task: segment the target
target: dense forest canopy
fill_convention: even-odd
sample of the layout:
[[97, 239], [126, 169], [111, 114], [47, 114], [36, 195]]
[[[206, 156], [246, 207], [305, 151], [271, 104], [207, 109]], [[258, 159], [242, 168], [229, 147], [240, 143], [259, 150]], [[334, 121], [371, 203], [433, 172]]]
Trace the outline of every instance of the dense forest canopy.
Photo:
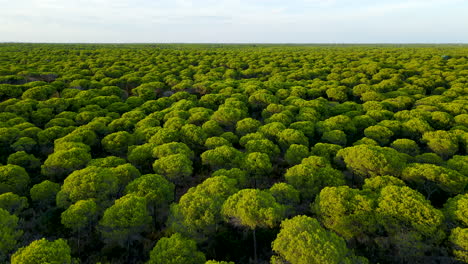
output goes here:
[[0, 44], [0, 263], [151, 263], [166, 264], [267, 263], [278, 264], [349, 263], [468, 263], [468, 45], [313, 45], [127, 44]]

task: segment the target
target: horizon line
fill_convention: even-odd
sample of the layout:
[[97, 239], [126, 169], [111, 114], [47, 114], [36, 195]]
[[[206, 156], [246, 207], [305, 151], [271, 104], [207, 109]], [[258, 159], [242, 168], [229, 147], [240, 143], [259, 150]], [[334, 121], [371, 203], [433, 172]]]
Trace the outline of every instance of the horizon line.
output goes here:
[[0, 41], [0, 44], [117, 44], [115, 45], [124, 44], [192, 44], [211, 45], [215, 44], [218, 45], [467, 45], [468, 42], [400, 42], [402, 43], [396, 42], [39, 42], [5, 41]]

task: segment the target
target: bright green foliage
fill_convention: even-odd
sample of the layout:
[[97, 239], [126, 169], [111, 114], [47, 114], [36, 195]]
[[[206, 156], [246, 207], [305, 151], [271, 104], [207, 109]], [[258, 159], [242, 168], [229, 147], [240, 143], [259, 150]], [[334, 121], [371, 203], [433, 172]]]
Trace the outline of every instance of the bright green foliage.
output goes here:
[[309, 152], [308, 147], [304, 146], [305, 145], [292, 144], [287, 150], [284, 157], [288, 164], [292, 166], [301, 163], [302, 159], [307, 157], [309, 156]]
[[334, 233], [326, 230], [314, 219], [307, 216], [297, 216], [293, 218], [285, 220], [281, 223], [281, 229], [277, 237], [272, 244], [272, 249], [279, 255], [273, 257], [272, 263], [310, 264], [335, 263], [351, 263], [349, 258], [352, 254], [346, 246], [345, 241]]
[[452, 244], [453, 249], [453, 253], [458, 260], [462, 262], [467, 263], [468, 261], [468, 228], [462, 228], [459, 227], [452, 229], [449, 239]]
[[232, 107], [220, 106], [217, 111], [215, 111], [211, 118], [213, 120], [226, 127], [234, 127], [238, 121], [239, 121], [247, 117], [247, 113], [241, 109]]
[[468, 127], [468, 114], [461, 114], [459, 115], [458, 115], [454, 117], [454, 121], [458, 124], [463, 125], [467, 127]]
[[[161, 238], [177, 232], [195, 240], [210, 259], [230, 261], [264, 263], [274, 254], [269, 245], [280, 228], [245, 230], [248, 225], [267, 226], [275, 219], [291, 218], [298, 214], [309, 214], [317, 218], [323, 228], [340, 236], [350, 249], [369, 258], [372, 263], [396, 263], [461, 262], [466, 238], [457, 228], [467, 228], [466, 198], [468, 169], [467, 46], [461, 45], [355, 45], [351, 47], [315, 45], [233, 45], [167, 44], [85, 45], [13, 44], [0, 45], [0, 202], [0, 206], [20, 218], [15, 226], [24, 229], [25, 234], [12, 249], [0, 256], [0, 263], [7, 263], [12, 252], [36, 239], [66, 237], [77, 263], [140, 263], [148, 260], [150, 248]], [[293, 252], [290, 260], [279, 254], [270, 259], [275, 264], [295, 264], [302, 255], [325, 254], [318, 245], [303, 247], [295, 240], [307, 245], [307, 231], [296, 235], [285, 252]], [[269, 199], [257, 194], [236, 202], [235, 217], [224, 216], [222, 208], [228, 198], [244, 188], [256, 188], [269, 194]], [[124, 217], [135, 225], [105, 229], [97, 224], [106, 209], [114, 212], [107, 225]], [[339, 263], [363, 263], [367, 262], [346, 250]], [[276, 213], [256, 215], [278, 206], [285, 210], [280, 218]], [[151, 219], [142, 227], [133, 216]], [[111, 205], [134, 196], [125, 206]], [[246, 249], [257, 244], [256, 254], [252, 256]], [[327, 256], [322, 263], [333, 263], [336, 258]], [[251, 220], [240, 229], [226, 222], [242, 226], [242, 220]], [[444, 219], [435, 208], [443, 208]], [[170, 256], [168, 261], [183, 262]]]
[[314, 198], [316, 194], [318, 194], [323, 187], [328, 186], [337, 186], [345, 184], [344, 176], [340, 171], [333, 169], [330, 165], [324, 158], [316, 156], [312, 156], [302, 160], [301, 164], [293, 166], [287, 170], [284, 176], [287, 182], [296, 188], [301, 194], [302, 199], [309, 200]]
[[293, 129], [285, 129], [278, 134], [278, 142], [280, 147], [285, 150], [291, 145], [293, 144], [297, 144], [306, 146], [310, 145], [308, 139], [301, 131]]
[[289, 127], [289, 128], [294, 129], [300, 131], [306, 136], [310, 139], [312, 139], [315, 133], [315, 127], [314, 122], [310, 121], [300, 121], [298, 122], [292, 123]]
[[132, 93], [135, 95], [140, 97], [146, 100], [156, 99], [156, 91], [164, 89], [165, 85], [164, 83], [158, 82], [150, 82], [141, 85], [133, 89], [132, 88]]
[[420, 152], [420, 150], [418, 144], [414, 141], [410, 139], [406, 139], [402, 138], [404, 139], [397, 139], [391, 143], [391, 147], [399, 152], [409, 154], [407, 155], [415, 156], [419, 154]]
[[246, 155], [244, 162], [244, 167], [248, 173], [252, 174], [257, 180], [257, 178], [261, 179], [269, 174], [273, 171], [273, 168], [268, 155], [264, 153], [257, 152], [253, 152]]
[[412, 139], [417, 140], [422, 137], [421, 136], [427, 132], [433, 131], [433, 129], [425, 120], [418, 118], [413, 118], [403, 123], [403, 134], [406, 136], [410, 137]]
[[272, 160], [277, 157], [280, 153], [280, 150], [278, 146], [271, 141], [267, 139], [259, 139], [257, 140], [249, 140], [244, 146], [247, 152], [251, 153], [252, 152], [259, 152], [267, 154]]
[[174, 201], [174, 191], [175, 187], [173, 183], [169, 182], [167, 179], [160, 175], [156, 174], [146, 174], [134, 180], [127, 185], [125, 191], [126, 194], [134, 194], [141, 197], [145, 197], [151, 214], [154, 219], [164, 219], [168, 207], [170, 202]]
[[9, 192], [8, 193], [0, 194], [0, 208], [7, 210], [10, 214], [14, 214], [17, 215], [23, 211], [24, 209], [28, 207], [28, 202], [26, 197], [20, 197], [19, 195]]
[[214, 149], [205, 151], [201, 154], [202, 164], [208, 165], [213, 169], [230, 168], [238, 166], [242, 160], [242, 153], [238, 150], [232, 147], [226, 146], [222, 146]]
[[431, 113], [431, 123], [434, 128], [439, 129], [444, 129], [448, 127], [451, 127], [454, 122], [454, 118], [448, 113], [446, 112], [436, 111]]
[[337, 158], [343, 160], [347, 168], [356, 175], [366, 178], [385, 175], [398, 176], [400, 175], [402, 170], [406, 164], [406, 159], [394, 149], [368, 145], [359, 145], [351, 147], [345, 148], [337, 152]]
[[182, 127], [180, 131], [180, 138], [182, 142], [186, 144], [190, 147], [195, 149], [200, 147], [203, 146], [208, 136], [207, 135], [203, 130], [201, 127], [191, 124], [187, 124]]
[[225, 217], [226, 221], [230, 222], [235, 225], [245, 226], [251, 229], [271, 227], [271, 228], [277, 225], [284, 217], [286, 208], [278, 203], [273, 196], [269, 192], [256, 189], [244, 189], [229, 197], [223, 205], [222, 209], [222, 213]]
[[25, 263], [32, 264], [56, 263], [65, 264], [72, 264], [71, 254], [71, 250], [66, 241], [62, 239], [58, 239], [52, 242], [49, 241], [44, 238], [34, 241], [27, 246], [19, 249], [12, 255], [11, 260], [11, 264], [21, 264]]
[[342, 147], [338, 145], [334, 144], [324, 143], [316, 143], [311, 149], [310, 153], [311, 155], [320, 156], [326, 158], [329, 162], [333, 160], [337, 153]]
[[46, 86], [39, 86], [33, 87], [25, 91], [22, 95], [22, 99], [46, 100], [55, 92], [55, 88], [54, 87], [49, 85], [44, 85]]
[[[262, 126], [258, 129], [258, 133], [259, 132], [269, 139], [272, 140], [277, 138], [280, 133], [286, 129], [286, 126], [283, 124], [279, 122], [273, 122]], [[288, 134], [285, 133], [285, 139], [285, 140], [290, 138], [286, 137]], [[296, 135], [301, 135], [299, 134], [298, 134]]]
[[446, 217], [448, 220], [456, 223], [461, 225], [465, 227], [468, 227], [468, 194], [461, 194], [449, 199], [448, 200], [444, 206], [444, 213]]
[[109, 243], [116, 243], [123, 246], [135, 239], [139, 234], [145, 230], [152, 220], [147, 209], [146, 198], [137, 196], [133, 194], [128, 194], [115, 201], [114, 205], [106, 209], [102, 218], [99, 223], [101, 233], [105, 241]]
[[91, 156], [86, 150], [79, 148], [71, 148], [73, 149], [55, 152], [47, 157], [44, 163], [41, 167], [41, 173], [46, 176], [52, 179], [56, 179], [61, 180], [67, 175], [74, 171], [85, 167], [87, 163], [91, 160]]
[[320, 133], [323, 133], [327, 131], [336, 130], [341, 130], [347, 134], [353, 134], [356, 132], [356, 128], [353, 123], [350, 117], [343, 115], [338, 115], [329, 118], [316, 124], [317, 131]]
[[168, 119], [164, 123], [163, 127], [166, 128], [177, 130], [179, 130], [186, 124], [186, 120], [179, 117], [172, 117]]
[[176, 154], [172, 155], [166, 156], [159, 159], [154, 162], [153, 167], [154, 171], [158, 174], [164, 175], [169, 180], [177, 185], [180, 185], [188, 180], [192, 174], [193, 169], [192, 166], [192, 162], [186, 155], [182, 154]]
[[461, 174], [454, 170], [439, 166], [431, 164], [423, 164], [415, 163], [409, 165], [403, 170], [402, 177], [404, 180], [416, 184], [416, 187], [423, 188], [425, 192], [430, 193], [435, 191], [439, 188], [442, 190], [451, 194], [458, 194], [464, 192], [465, 188], [468, 184], [468, 177]]
[[292, 186], [286, 183], [280, 182], [282, 183], [276, 183], [271, 187], [270, 187], [269, 191], [276, 200], [279, 203], [286, 206], [286, 215], [291, 215], [295, 212], [295, 208], [300, 202], [300, 193]]
[[224, 130], [217, 122], [213, 120], [208, 120], [210, 121], [206, 121], [202, 126], [203, 131], [205, 132], [208, 137], [213, 136], [217, 136], [221, 135], [224, 131]]
[[378, 176], [371, 178], [366, 178], [362, 187], [363, 190], [375, 191], [380, 192], [380, 190], [387, 186], [392, 186], [390, 185], [399, 186], [405, 186], [405, 183], [401, 180], [397, 178], [392, 176], [385, 175], [383, 176]]
[[129, 163], [125, 163], [127, 164], [120, 165], [114, 168], [110, 168], [110, 169], [113, 174], [117, 176], [119, 183], [119, 190], [123, 190], [128, 183], [137, 178], [141, 176], [141, 174], [139, 170], [131, 164]]
[[332, 100], [337, 101], [344, 102], [346, 101], [348, 97], [346, 89], [346, 87], [342, 86], [338, 87], [334, 87], [326, 90], [327, 97]]
[[240, 188], [247, 187], [248, 183], [248, 176], [247, 172], [238, 168], [233, 168], [228, 170], [226, 169], [221, 169], [214, 172], [213, 171], [212, 177], [219, 176], [225, 176], [231, 179], [235, 179], [237, 182], [237, 186], [242, 187]]
[[120, 165], [122, 165], [126, 163], [125, 159], [114, 156], [108, 156], [104, 158], [92, 159], [88, 164], [88, 166], [92, 166], [109, 168], [116, 167]]
[[315, 202], [312, 207], [313, 211], [317, 214], [324, 226], [340, 235], [347, 240], [354, 238], [361, 238], [370, 235], [376, 231], [377, 227], [377, 222], [374, 211], [376, 204], [373, 198], [356, 189], [352, 189], [347, 186], [342, 186], [338, 187], [325, 187], [316, 198]]
[[442, 130], [439, 130], [431, 132], [427, 132], [423, 134], [422, 141], [427, 143], [428, 147], [434, 152], [444, 158], [447, 158], [454, 155], [458, 150], [459, 146], [457, 137], [453, 134], [449, 132]]
[[150, 254], [150, 259], [146, 264], [204, 264], [206, 259], [203, 253], [197, 250], [196, 243], [194, 240], [189, 239], [185, 238], [178, 233], [177, 233], [168, 238], [162, 238], [158, 241], [153, 249]]
[[27, 187], [30, 181], [30, 178], [28, 174], [25, 169], [19, 166], [10, 164], [8, 165], [0, 166], [0, 194], [8, 192], [13, 192], [19, 194], [25, 193]]
[[231, 195], [237, 192], [236, 181], [225, 176], [217, 176], [208, 179], [195, 187], [189, 189], [181, 198], [178, 204], [174, 204], [171, 208], [171, 216], [170, 223], [173, 229], [179, 232], [202, 240], [204, 236], [213, 234], [216, 230], [218, 225], [223, 219], [221, 213], [221, 209], [226, 199]]
[[[440, 228], [444, 220], [442, 212], [432, 207], [429, 201], [428, 201], [418, 192], [406, 186], [387, 186], [381, 190], [381, 195], [378, 200], [378, 207], [376, 211], [379, 220], [389, 233], [401, 232], [408, 229], [413, 230], [425, 236], [436, 240], [440, 238], [442, 231]], [[419, 208], [416, 210], [413, 208]]]
[[[263, 134], [259, 132], [254, 132], [256, 133], [250, 133], [244, 136], [239, 139], [239, 143], [240, 145], [245, 147], [246, 145], [249, 141], [258, 140], [262, 140], [266, 139], [266, 136]], [[274, 144], [273, 141], [272, 143]]]
[[205, 142], [204, 146], [209, 149], [213, 149], [217, 147], [224, 146], [231, 146], [232, 148], [232, 143], [228, 140], [222, 137], [209, 137]]
[[33, 202], [36, 202], [43, 206], [45, 205], [49, 205], [55, 202], [56, 198], [56, 194], [60, 191], [60, 185], [56, 183], [52, 182], [48, 180], [46, 180], [33, 186], [30, 190], [30, 196]]
[[416, 163], [426, 163], [438, 165], [440, 166], [444, 164], [444, 162], [442, 158], [436, 154], [434, 153], [424, 153], [414, 157], [413, 162]]
[[330, 131], [325, 131], [322, 136], [321, 141], [328, 143], [344, 146], [347, 144], [347, 139], [346, 135], [343, 131], [339, 130], [332, 130]]
[[98, 206], [92, 198], [87, 200], [81, 200], [72, 205], [61, 214], [61, 223], [66, 227], [71, 229], [76, 232], [77, 231], [82, 230], [91, 224], [97, 221], [98, 211]]
[[455, 155], [451, 159], [447, 161], [447, 167], [451, 169], [455, 170], [464, 175], [468, 175], [468, 156]]
[[17, 244], [17, 240], [22, 236], [22, 232], [17, 230], [18, 224], [18, 217], [10, 214], [7, 210], [0, 208], [0, 235], [1, 233], [0, 240], [0, 261], [4, 261], [9, 252], [14, 249]]
[[61, 188], [60, 192], [57, 193], [56, 201], [58, 206], [64, 208], [80, 200], [84, 200], [92, 198], [96, 199], [96, 204], [106, 204], [118, 192], [118, 178], [107, 168], [95, 167], [91, 166], [84, 169], [75, 171], [66, 178]]
[[132, 135], [125, 131], [120, 131], [110, 134], [103, 138], [101, 142], [104, 149], [108, 152], [114, 155], [121, 156], [127, 153], [129, 145], [133, 145], [134, 138]]
[[155, 146], [156, 145], [148, 143], [146, 144], [136, 146], [132, 146], [129, 150], [128, 156], [127, 157], [128, 161], [132, 163], [135, 166], [141, 169], [151, 168], [154, 158], [152, 157], [152, 153]]
[[232, 132], [225, 132], [221, 134], [220, 137], [227, 140], [230, 144], [237, 145], [239, 142], [239, 137], [235, 134]]
[[388, 128], [383, 126], [377, 125], [375, 126], [371, 126], [367, 127], [364, 131], [364, 135], [367, 137], [372, 139], [376, 141], [381, 145], [385, 145], [389, 143], [391, 137], [395, 134]]
[[364, 137], [359, 140], [358, 140], [353, 143], [353, 146], [362, 145], [379, 146], [378, 142], [375, 141], [375, 140], [365, 137]]
[[236, 134], [238, 134], [240, 136], [244, 136], [250, 133], [252, 133], [256, 132], [261, 125], [261, 122], [255, 119], [251, 118], [246, 118], [241, 120], [236, 123]]
[[194, 153], [186, 144], [178, 142], [170, 142], [172, 143], [168, 143], [161, 145], [157, 146], [152, 150], [152, 154], [154, 158], [162, 158], [171, 155], [179, 154], [183, 154], [187, 156], [188, 158], [193, 159], [194, 157]]

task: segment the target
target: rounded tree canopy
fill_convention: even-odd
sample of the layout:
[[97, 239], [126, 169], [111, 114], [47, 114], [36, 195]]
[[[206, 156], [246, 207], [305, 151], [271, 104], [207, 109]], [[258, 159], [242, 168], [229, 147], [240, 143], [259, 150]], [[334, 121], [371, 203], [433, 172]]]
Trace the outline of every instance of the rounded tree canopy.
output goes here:
[[337, 156], [338, 160], [343, 160], [346, 167], [356, 175], [366, 178], [385, 175], [397, 176], [401, 175], [401, 172], [406, 164], [406, 158], [397, 151], [391, 148], [368, 145], [359, 145], [351, 147], [345, 148], [338, 151]]
[[226, 219], [228, 221], [236, 225], [245, 226], [251, 229], [255, 229], [258, 227], [274, 227], [285, 215], [286, 207], [280, 204], [279, 204], [270, 192], [256, 189], [244, 189], [229, 197], [225, 202], [222, 208], [222, 212]]
[[322, 227], [316, 219], [302, 215], [290, 219], [284, 220], [281, 224], [281, 230], [272, 244], [272, 249], [279, 255], [272, 257], [272, 263], [310, 264], [334, 263], [333, 264], [350, 262], [350, 257], [352, 253], [346, 246], [345, 240], [332, 232], [328, 231]]
[[32, 264], [56, 263], [67, 264], [72, 264], [71, 254], [71, 250], [66, 241], [62, 239], [58, 239], [52, 242], [50, 242], [44, 238], [34, 241], [27, 246], [19, 249], [12, 255], [11, 260], [11, 264], [21, 264], [25, 263]]
[[204, 264], [206, 259], [203, 253], [197, 250], [196, 242], [193, 240], [185, 238], [178, 233], [177, 233], [168, 238], [162, 238], [158, 241], [153, 249], [150, 254], [150, 259], [146, 264]]
[[0, 194], [8, 192], [13, 192], [19, 194], [23, 194], [26, 189], [30, 181], [30, 178], [28, 174], [25, 169], [17, 165], [7, 164], [9, 165], [0, 166]]

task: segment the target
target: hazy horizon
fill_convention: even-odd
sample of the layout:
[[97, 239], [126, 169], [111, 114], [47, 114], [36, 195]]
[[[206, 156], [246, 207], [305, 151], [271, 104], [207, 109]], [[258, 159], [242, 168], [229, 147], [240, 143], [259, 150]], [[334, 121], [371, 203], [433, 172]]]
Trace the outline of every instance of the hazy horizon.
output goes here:
[[463, 44], [468, 43], [468, 1], [460, 0], [386, 0], [377, 2], [368, 0], [291, 0], [286, 2], [277, 0], [217, 0], [202, 0], [198, 1], [182, 0], [171, 1], [165, 0], [154, 1], [144, 0], [131, 1], [127, 0], [88, 0], [63, 2], [56, 0], [24, 0], [10, 1], [0, 0], [2, 7], [0, 11], [0, 42], [49, 43], [102, 43], [115, 44], [122, 43], [135, 44], [139, 43], [210, 44]]

